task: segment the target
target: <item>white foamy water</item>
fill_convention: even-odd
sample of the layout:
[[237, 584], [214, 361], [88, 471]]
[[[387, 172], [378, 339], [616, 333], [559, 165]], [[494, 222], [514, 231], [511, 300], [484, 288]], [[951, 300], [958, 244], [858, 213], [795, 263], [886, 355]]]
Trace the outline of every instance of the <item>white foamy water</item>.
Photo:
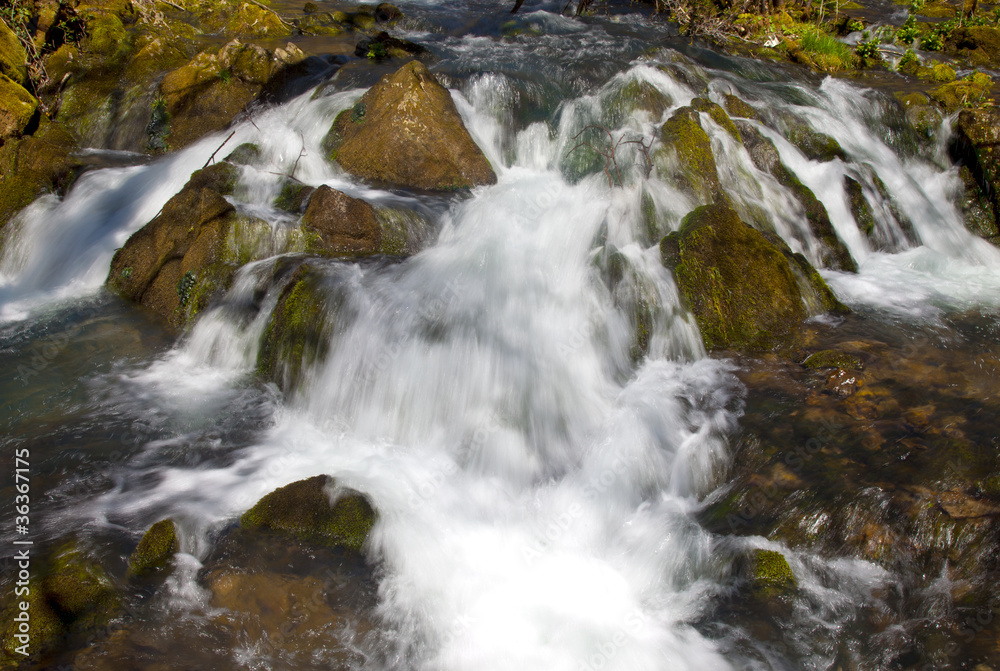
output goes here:
[[[692, 203], [633, 163], [616, 189], [601, 171], [574, 182], [559, 171], [575, 133], [596, 118], [608, 96], [630, 79], [652, 83], [670, 98], [670, 111], [689, 102], [696, 92], [663, 71], [641, 63], [589, 96], [565, 102], [553, 119], [519, 127], [502, 112], [514, 94], [500, 73], [476, 78], [455, 99], [474, 136], [498, 170], [498, 185], [476, 189], [439, 216], [440, 234], [432, 246], [397, 264], [315, 263], [330, 284], [330, 351], [273, 410], [273, 425], [223, 466], [149, 466], [164, 441], [151, 443], [130, 468], [136, 482], [153, 472], [152, 484], [126, 484], [79, 509], [83, 519], [152, 511], [180, 519], [187, 557], [166, 587], [189, 610], [206, 600], [194, 582], [211, 536], [276, 487], [323, 472], [369, 495], [381, 514], [366, 553], [380, 564], [379, 613], [401, 642], [398, 667], [443, 670], [715, 669], [746, 668], [721, 641], [695, 630], [728, 572], [717, 539], [694, 521], [704, 496], [720, 485], [729, 457], [727, 438], [738, 424], [741, 392], [730, 363], [709, 358], [655, 247], [659, 237], [676, 227]], [[923, 245], [894, 254], [872, 251], [850, 214], [843, 191], [844, 161], [817, 165], [771, 130], [783, 160], [820, 198], [862, 270], [858, 275], [825, 272], [840, 297], [850, 304], [923, 316], [948, 308], [994, 303], [1000, 281], [998, 252], [965, 231], [951, 202], [956, 177], [921, 159], [901, 159], [868, 129], [847, 85], [827, 83], [813, 96], [829, 104], [789, 110], [840, 141], [852, 161], [880, 176], [911, 220]], [[95, 291], [102, 284], [114, 249], [154, 214], [218, 146], [223, 134], [149, 166], [94, 172], [60, 202], [48, 197], [23, 215], [21, 233], [3, 261], [3, 316], [23, 316], [28, 301]], [[148, 367], [120, 374], [114, 383], [133, 406], [154, 408], [182, 426], [223, 409], [251, 380], [259, 343], [280, 285], [250, 311], [251, 297], [267, 283], [269, 259], [242, 270], [222, 307], [207, 312], [169, 355]], [[352, 104], [359, 90], [317, 99], [303, 96], [239, 126], [231, 144], [260, 143], [266, 166], [245, 169], [238, 205], [270, 220], [277, 229], [292, 222], [269, 206], [284, 174], [384, 203], [415, 207], [418, 199], [360, 186], [324, 160], [320, 144], [336, 112]], [[852, 599], [882, 586], [885, 576], [864, 562], [830, 563], [788, 555], [808, 597], [822, 606], [801, 632], [836, 632], [850, 617]], [[795, 249], [811, 255], [816, 248], [780, 186], [756, 172], [744, 151], [705, 119], [724, 179], [762, 179], [736, 196], [776, 210], [775, 228]], [[647, 352], [634, 357], [634, 309], [640, 297], [654, 312]], [[617, 129], [652, 138], [662, 120], [639, 112]], [[623, 263], [625, 283], [609, 288], [602, 266], [611, 252]], [[800, 657], [821, 668], [828, 652], [806, 643]], [[652, 233], [642, 215], [644, 196], [651, 199], [659, 219]], [[746, 546], [783, 549], [756, 538]]]

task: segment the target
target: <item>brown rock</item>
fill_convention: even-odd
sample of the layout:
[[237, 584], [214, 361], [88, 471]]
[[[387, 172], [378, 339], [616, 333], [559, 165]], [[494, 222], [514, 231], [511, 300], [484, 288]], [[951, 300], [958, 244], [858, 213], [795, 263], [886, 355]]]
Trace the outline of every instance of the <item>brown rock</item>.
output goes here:
[[[231, 188], [234, 168], [227, 164], [216, 164], [193, 174], [183, 190], [168, 201], [159, 215], [132, 236], [113, 258], [107, 283], [110, 288], [126, 298], [140, 303], [164, 316], [173, 324], [179, 326], [187, 317], [181, 310], [187, 303], [199, 275], [210, 266], [221, 260], [222, 244], [235, 219], [233, 206], [221, 196]], [[183, 281], [190, 274], [190, 280]]]
[[393, 74], [384, 77], [364, 95], [354, 107], [338, 115], [325, 142], [330, 157], [348, 172], [364, 179], [406, 187], [430, 190], [455, 190], [496, 182], [496, 176], [488, 161], [467, 131], [447, 89], [440, 85], [422, 63], [413, 60]]
[[324, 185], [319, 187], [312, 195], [302, 219], [303, 226], [308, 230], [314, 231], [321, 237], [324, 249], [334, 255], [362, 255], [379, 253], [382, 243], [382, 232], [374, 208], [364, 201], [350, 197], [343, 193]]

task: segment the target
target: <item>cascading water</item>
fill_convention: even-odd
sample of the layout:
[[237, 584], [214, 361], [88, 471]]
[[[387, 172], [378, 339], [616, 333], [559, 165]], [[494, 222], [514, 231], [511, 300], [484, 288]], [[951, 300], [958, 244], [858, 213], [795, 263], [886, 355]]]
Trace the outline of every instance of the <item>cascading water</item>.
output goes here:
[[[270, 206], [284, 174], [385, 204], [419, 209], [439, 231], [433, 244], [405, 261], [315, 262], [329, 290], [329, 354], [306, 370], [285, 396], [253, 380], [257, 348], [282, 286], [269, 284], [275, 256], [244, 266], [222, 303], [205, 313], [173, 349], [153, 362], [124, 364], [89, 381], [99, 400], [73, 417], [92, 428], [145, 418], [149, 432], [128, 444], [100, 493], [68, 494], [71, 505], [51, 515], [55, 531], [82, 525], [98, 536], [120, 527], [132, 533], [169, 514], [181, 524], [183, 560], [142, 617], [151, 632], [178, 613], [206, 628], [216, 615], [197, 581], [219, 533], [261, 496], [287, 483], [324, 473], [370, 496], [380, 516], [366, 553], [378, 565], [377, 636], [314, 641], [308, 664], [251, 643], [209, 658], [241, 668], [329, 668], [337, 645], [353, 648], [352, 667], [434, 669], [625, 669], [830, 668], [856, 610], [877, 600], [894, 578], [869, 562], [799, 554], [760, 538], [720, 537], [700, 527], [695, 516], [724, 478], [742, 406], [742, 390], [730, 361], [709, 358], [655, 245], [696, 203], [646, 169], [637, 144], [621, 149], [621, 186], [601, 166], [581, 171], [573, 160], [574, 138], [591, 123], [649, 141], [666, 118], [697, 95], [694, 82], [705, 82], [713, 101], [730, 91], [835, 137], [848, 158], [810, 162], [768, 119], [749, 122], [775, 143], [782, 161], [820, 198], [861, 272], [822, 271], [843, 301], [857, 308], [931, 319], [946, 307], [997, 306], [1000, 252], [964, 230], [954, 203], [957, 177], [918, 154], [898, 151], [879, 98], [842, 83], [753, 82], [733, 72], [702, 69], [671, 52], [584, 69], [578, 62], [617, 52], [615, 35], [540, 11], [525, 18], [546, 26], [542, 46], [554, 52], [579, 38], [584, 42], [556, 58], [558, 74], [547, 89], [534, 71], [518, 71], [522, 44], [485, 37], [438, 38], [446, 74], [492, 70], [465, 79], [455, 101], [474, 137], [498, 171], [498, 183], [449, 202], [379, 191], [357, 183], [323, 160], [321, 141], [337, 112], [353, 104], [360, 90], [302, 96], [237, 126], [229, 146], [257, 142], [266, 168], [245, 167], [235, 197], [238, 208], [270, 221], [274, 230], [264, 255], [288, 250], [283, 234], [296, 223]], [[20, 215], [1, 267], [4, 320], [36, 320], [39, 302], [94, 294], [106, 277], [112, 251], [158, 211], [226, 138], [220, 134], [151, 164], [89, 172], [61, 202], [47, 196]], [[732, 557], [748, 548], [774, 548], [787, 555], [804, 593], [787, 622], [794, 645], [775, 645], [736, 625], [710, 622], [713, 600], [725, 594]], [[818, 264], [820, 247], [786, 188], [756, 168], [743, 147], [702, 113], [725, 189], [742, 212], [763, 211], [791, 248]], [[902, 251], [874, 250], [850, 214], [843, 185], [847, 173], [875, 194], [874, 175], [887, 185], [919, 239], [911, 247], [888, 206], [875, 212], [876, 224]], [[609, 101], [630, 82], [648, 83], [670, 101], [660, 112], [608, 113]], [[647, 343], [636, 351], [638, 304], [651, 307]], [[609, 257], [626, 269], [617, 285], [609, 281]], [[625, 37], [636, 54], [643, 43], [631, 32]]]

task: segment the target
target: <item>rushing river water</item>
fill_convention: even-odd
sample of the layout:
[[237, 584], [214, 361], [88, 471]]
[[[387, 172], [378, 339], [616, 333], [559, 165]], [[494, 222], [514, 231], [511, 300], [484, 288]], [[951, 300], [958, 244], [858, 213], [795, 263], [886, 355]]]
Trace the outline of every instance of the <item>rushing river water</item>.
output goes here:
[[[865, 333], [949, 332], [949, 316], [1000, 307], [1000, 251], [967, 232], [955, 204], [961, 183], [944, 158], [944, 138], [921, 140], [881, 94], [832, 79], [805, 80], [779, 66], [728, 58], [690, 45], [636, 16], [575, 20], [529, 3], [511, 20], [505, 3], [408, 4], [408, 38], [428, 45], [475, 140], [498, 171], [498, 184], [450, 198], [379, 191], [358, 183], [325, 161], [320, 144], [332, 121], [387, 69], [365, 63], [331, 67], [321, 86], [236, 126], [230, 144], [259, 143], [265, 165], [244, 168], [236, 206], [272, 223], [277, 235], [296, 221], [270, 206], [285, 173], [382, 204], [415, 209], [434, 222], [434, 241], [411, 258], [316, 262], [330, 287], [330, 352], [284, 394], [252, 375], [259, 341], [281, 286], [266, 288], [274, 257], [244, 267], [225, 300], [176, 340], [157, 323], [102, 289], [112, 254], [203, 166], [229, 131], [157, 160], [85, 173], [65, 198], [43, 197], [20, 216], [0, 267], [0, 358], [3, 362], [4, 452], [30, 447], [36, 500], [32, 530], [39, 545], [75, 532], [117, 571], [145, 527], [169, 515], [182, 527], [182, 552], [167, 583], [132, 597], [130, 618], [107, 644], [75, 658], [82, 668], [221, 668], [566, 669], [889, 668], [908, 643], [888, 637], [873, 644], [857, 613], [878, 606], [900, 622], [934, 614], [899, 612], [890, 593], [906, 577], [849, 555], [806, 553], [765, 539], [706, 529], [698, 520], [708, 496], [724, 486], [747, 399], [734, 361], [707, 356], [656, 245], [696, 204], [669, 182], [646, 176], [634, 144], [622, 149], [623, 186], [611, 186], [603, 170], [575, 162], [574, 137], [589, 123], [650, 140], [669, 113], [700, 95], [737, 94], [765, 113], [755, 126], [775, 142], [783, 161], [823, 202], [861, 272], [821, 271], [840, 299], [873, 325]], [[239, 548], [225, 534], [255, 501], [278, 486], [323, 473], [369, 495], [381, 514], [366, 551], [370, 566], [337, 554], [305, 557], [283, 548]], [[225, 613], [209, 592], [212, 568], [230, 562], [285, 576], [279, 590], [292, 595], [314, 575], [325, 580], [320, 618], [295, 620], [296, 634], [277, 640]], [[820, 265], [819, 246], [786, 188], [756, 168], [741, 145], [703, 114], [724, 187], [744, 217], [767, 220], [794, 250]], [[732, 595], [732, 557], [751, 547], [783, 551], [799, 581], [800, 595], [766, 632], [744, 614], [718, 606]], [[850, 174], [872, 193], [877, 174], [903, 212], [876, 211], [876, 224], [893, 251], [875, 251], [850, 214], [842, 177]], [[849, 158], [822, 163], [809, 160], [780, 133], [789, 118], [836, 137]], [[633, 82], [647, 82], [671, 101], [662, 115], [615, 112], [616, 95]], [[656, 307], [645, 355], [635, 356], [634, 305], [641, 298]], [[606, 260], [613, 251], [624, 259], [627, 281], [610, 284]], [[996, 338], [988, 329], [956, 346], [968, 356]], [[70, 664], [87, 641], [74, 641], [52, 662]], [[912, 223], [913, 242], [900, 231], [902, 217]]]

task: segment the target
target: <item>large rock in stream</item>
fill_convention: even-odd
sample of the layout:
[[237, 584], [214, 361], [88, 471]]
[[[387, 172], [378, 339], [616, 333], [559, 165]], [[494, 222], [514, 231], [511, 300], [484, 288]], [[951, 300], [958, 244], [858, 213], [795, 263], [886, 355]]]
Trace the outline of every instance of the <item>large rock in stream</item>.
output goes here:
[[961, 175], [966, 179], [966, 200], [979, 201], [983, 209], [990, 208], [978, 217], [969, 217], [970, 206], [966, 205], [966, 222], [973, 231], [996, 244], [1000, 241], [1000, 228], [996, 225], [1000, 218], [1000, 113], [994, 108], [961, 111], [955, 124], [954, 135], [949, 149], [952, 158], [962, 166]]
[[123, 297], [141, 304], [165, 317], [172, 325], [179, 326], [195, 311], [202, 308], [200, 284], [211, 278], [211, 286], [226, 285], [235, 271], [236, 260], [225, 258], [226, 240], [230, 230], [238, 220], [234, 207], [223, 196], [231, 191], [236, 179], [236, 167], [226, 163], [219, 163], [194, 173], [183, 189], [168, 201], [154, 219], [130, 237], [126, 243], [113, 257], [107, 283], [108, 287]]
[[823, 280], [801, 254], [794, 254], [775, 236], [768, 236], [745, 224], [734, 210], [724, 204], [699, 207], [685, 218], [679, 231], [664, 237], [660, 246], [663, 263], [674, 270], [682, 298], [694, 315], [707, 349], [767, 350], [778, 344], [808, 317], [825, 312], [843, 309]]
[[496, 176], [488, 160], [469, 134], [447, 89], [440, 85], [422, 62], [413, 61], [380, 80], [353, 107], [339, 114], [324, 142], [330, 157], [349, 173], [373, 182], [423, 190], [448, 191], [495, 183]]
[[354, 490], [339, 487], [335, 480], [324, 474], [295, 482], [280, 488], [264, 497], [241, 517], [240, 523], [242, 528], [249, 531], [264, 529], [289, 535], [303, 541], [317, 543], [324, 546], [344, 548], [355, 551], [361, 550], [376, 519], [376, 512], [364, 495]]

